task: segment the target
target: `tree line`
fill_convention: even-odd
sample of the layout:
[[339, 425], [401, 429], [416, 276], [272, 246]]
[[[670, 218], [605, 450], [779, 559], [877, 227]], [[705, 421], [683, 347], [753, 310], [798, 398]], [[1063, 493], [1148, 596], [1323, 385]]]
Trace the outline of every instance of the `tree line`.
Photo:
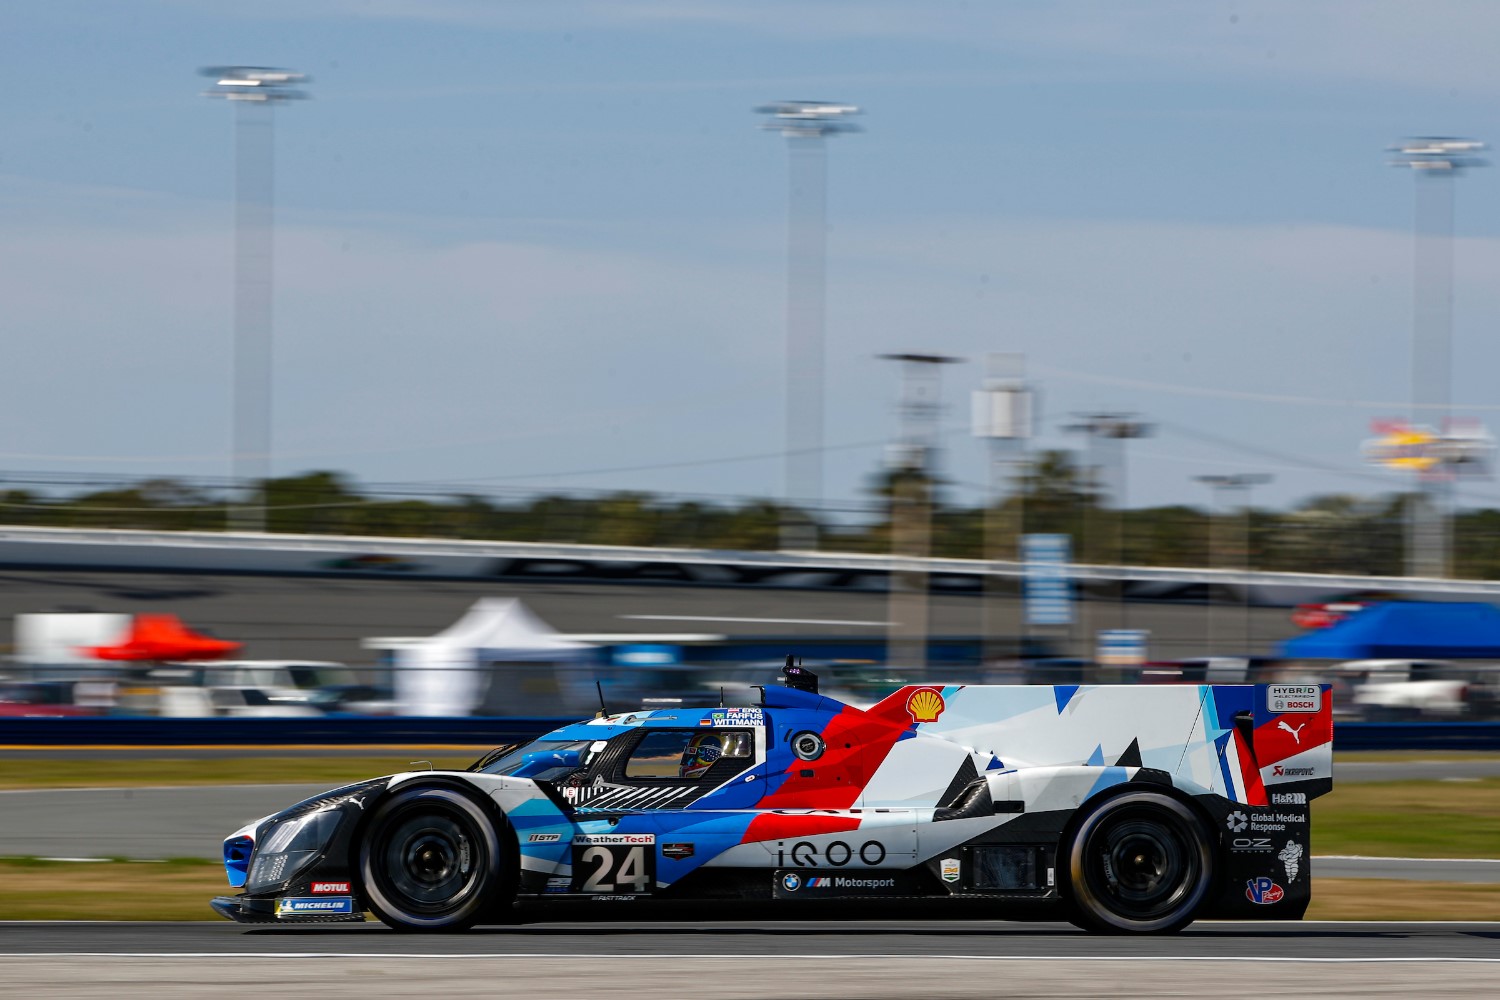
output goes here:
[[[1288, 509], [1212, 513], [1186, 504], [1113, 510], [1070, 451], [1039, 452], [997, 508], [954, 503], [941, 481], [919, 484], [931, 522], [931, 555], [960, 558], [1015, 558], [1017, 532], [1063, 533], [1072, 536], [1074, 558], [1084, 562], [1163, 566], [1211, 566], [1369, 575], [1401, 575], [1407, 494], [1314, 496]], [[772, 499], [710, 500], [676, 498], [638, 492], [510, 497], [474, 492], [438, 496], [364, 490], [340, 472], [318, 471], [264, 481], [260, 487], [269, 530], [280, 533], [422, 537], [752, 550], [775, 550], [787, 511]], [[175, 479], [152, 479], [124, 485], [79, 490], [66, 495], [14, 486], [0, 493], [0, 522], [14, 525], [214, 531], [226, 526], [226, 490]], [[856, 507], [802, 509], [794, 515], [813, 522], [824, 550], [874, 553], [891, 551], [893, 503], [901, 473], [884, 473], [871, 484], [869, 503]], [[1500, 509], [1458, 512], [1453, 523], [1455, 575], [1468, 578], [1500, 578]]]

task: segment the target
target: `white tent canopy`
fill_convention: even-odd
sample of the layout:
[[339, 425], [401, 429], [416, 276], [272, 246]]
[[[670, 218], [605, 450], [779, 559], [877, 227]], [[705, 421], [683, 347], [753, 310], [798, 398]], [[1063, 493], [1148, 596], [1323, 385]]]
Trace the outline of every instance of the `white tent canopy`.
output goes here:
[[395, 644], [395, 696], [403, 714], [426, 716], [458, 716], [471, 714], [483, 698], [487, 682], [485, 665], [499, 661], [535, 664], [575, 663], [589, 658], [595, 646], [564, 637], [527, 608], [521, 600], [514, 598], [481, 598], [450, 628], [424, 639]]

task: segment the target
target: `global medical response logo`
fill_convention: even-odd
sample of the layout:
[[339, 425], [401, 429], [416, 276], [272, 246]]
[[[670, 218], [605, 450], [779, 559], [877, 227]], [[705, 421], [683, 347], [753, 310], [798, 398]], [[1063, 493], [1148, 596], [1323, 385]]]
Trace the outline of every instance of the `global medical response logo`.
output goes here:
[[1264, 905], [1279, 902], [1285, 894], [1285, 889], [1271, 879], [1263, 876], [1247, 880], [1246, 896], [1252, 903]]
[[906, 710], [915, 723], [932, 723], [944, 712], [946, 705], [939, 689], [924, 687], [916, 690], [907, 699]]

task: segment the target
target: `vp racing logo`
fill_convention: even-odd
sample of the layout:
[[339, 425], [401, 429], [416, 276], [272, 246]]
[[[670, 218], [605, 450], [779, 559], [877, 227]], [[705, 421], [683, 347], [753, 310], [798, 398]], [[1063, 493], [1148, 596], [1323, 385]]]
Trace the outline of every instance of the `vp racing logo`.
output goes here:
[[1273, 904], [1281, 900], [1285, 893], [1284, 888], [1274, 882], [1271, 878], [1263, 876], [1247, 880], [1246, 889], [1246, 896], [1249, 901], [1256, 904]]
[[1226, 820], [1226, 825], [1231, 832], [1238, 833], [1244, 831], [1248, 825], [1248, 818], [1245, 813], [1238, 811], [1234, 811], [1229, 814]]

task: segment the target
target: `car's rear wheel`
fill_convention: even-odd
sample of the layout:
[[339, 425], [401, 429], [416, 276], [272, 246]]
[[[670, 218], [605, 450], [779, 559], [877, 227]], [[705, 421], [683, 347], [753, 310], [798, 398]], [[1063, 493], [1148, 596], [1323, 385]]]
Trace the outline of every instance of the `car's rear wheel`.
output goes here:
[[1201, 822], [1187, 805], [1157, 792], [1130, 792], [1101, 802], [1083, 816], [1067, 849], [1070, 917], [1077, 925], [1100, 932], [1172, 933], [1191, 923], [1208, 895], [1213, 877], [1213, 855]]
[[370, 821], [360, 850], [360, 867], [366, 901], [380, 920], [398, 931], [463, 931], [504, 906], [513, 881], [507, 866], [515, 865], [496, 823], [480, 803], [456, 788], [420, 786], [398, 790], [380, 803]]

